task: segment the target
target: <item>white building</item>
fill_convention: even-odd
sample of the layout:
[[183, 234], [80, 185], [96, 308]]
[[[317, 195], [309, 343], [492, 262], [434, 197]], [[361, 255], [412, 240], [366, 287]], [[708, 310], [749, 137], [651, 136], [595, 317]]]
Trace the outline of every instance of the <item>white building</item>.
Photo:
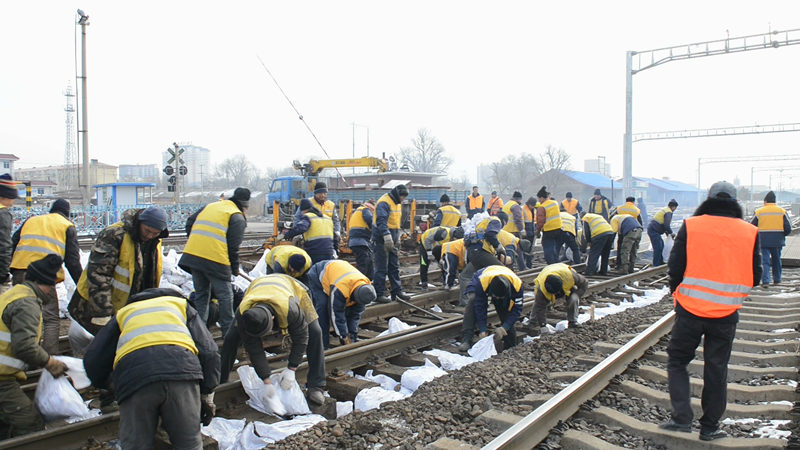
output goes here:
[[[187, 173], [183, 181], [183, 186], [201, 188], [203, 187], [203, 180], [210, 180], [212, 175], [213, 169], [210, 162], [210, 150], [206, 148], [188, 144], [190, 145], [180, 145], [179, 147], [185, 149], [181, 157], [187, 170]], [[172, 166], [177, 174], [181, 165], [176, 162], [169, 164], [167, 162], [171, 156], [169, 152], [166, 151], [162, 153], [162, 168], [168, 165]]]
[[14, 162], [18, 160], [19, 158], [12, 154], [0, 154], [0, 175], [5, 174], [10, 174], [14, 178]]

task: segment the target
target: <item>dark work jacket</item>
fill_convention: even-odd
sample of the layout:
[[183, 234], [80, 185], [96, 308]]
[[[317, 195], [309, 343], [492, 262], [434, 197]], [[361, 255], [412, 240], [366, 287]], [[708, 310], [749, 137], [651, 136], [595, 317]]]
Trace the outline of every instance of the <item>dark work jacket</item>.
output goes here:
[[[683, 276], [686, 269], [687, 251], [686, 247], [687, 239], [685, 221], [677, 233], [668, 262], [668, 268], [670, 291], [674, 292], [683, 280]], [[737, 202], [729, 200], [713, 199], [707, 199], [695, 210], [694, 217], [705, 214], [725, 217], [742, 218], [742, 211]], [[753, 251], [753, 286], [759, 286], [762, 274], [762, 267], [759, 237], [757, 235]], [[709, 320], [717, 322], [734, 323], [738, 322], [738, 311], [730, 316], [718, 319], [701, 318], [690, 313], [678, 305], [676, 307], [676, 314], [694, 318], [700, 320]]]
[[371, 230], [373, 218], [373, 211], [367, 208], [364, 208], [361, 213], [364, 221], [365, 221], [369, 228], [367, 229], [358, 228], [349, 230], [349, 235], [348, 242], [349, 246], [368, 246], [371, 239], [372, 234]]
[[[230, 216], [226, 236], [230, 266], [226, 266], [201, 257], [189, 254], [183, 253], [179, 262], [179, 266], [190, 274], [192, 270], [198, 270], [216, 278], [225, 279], [229, 279], [231, 275], [238, 275], [239, 271], [239, 251], [247, 223], [246, 219], [243, 214], [234, 214]], [[186, 229], [187, 235], [191, 233], [191, 229], [198, 215], [205, 208], [201, 208], [188, 218], [186, 224]]]
[[[783, 233], [777, 232], [766, 232], [758, 231], [760, 242], [762, 248], [777, 247], [783, 247], [785, 244], [785, 236], [788, 236], [791, 232], [791, 225], [786, 214], [783, 214]], [[758, 217], [755, 215], [751, 223], [756, 226], [758, 226]]]
[[[76, 285], [82, 273], [82, 267], [80, 259], [80, 251], [77, 236], [77, 232], [75, 227], [69, 227], [66, 231], [64, 263], [69, 273]], [[15, 251], [20, 239], [22, 229], [27, 221], [27, 219], [14, 233], [12, 237], [12, 254]]]
[[[220, 375], [220, 358], [217, 345], [196, 310], [187, 302], [186, 316], [187, 320], [186, 325], [190, 332], [198, 351], [198, 356], [183, 347], [172, 345], [161, 345], [142, 348], [126, 355], [113, 367], [117, 345], [121, 331], [115, 315], [98, 333], [87, 349], [84, 359], [84, 365], [87, 374], [95, 387], [102, 388], [108, 386], [109, 375], [113, 378], [113, 384], [117, 401], [121, 403], [147, 384], [160, 381], [199, 381], [201, 394], [210, 394], [219, 383]], [[181, 297], [180, 293], [171, 289], [158, 288], [147, 290], [130, 298], [128, 304], [138, 301], [166, 295]]]
[[9, 269], [12, 258], [13, 252], [11, 240], [13, 222], [13, 218], [9, 208], [0, 208], [0, 282], [4, 282], [8, 280], [9, 276]]

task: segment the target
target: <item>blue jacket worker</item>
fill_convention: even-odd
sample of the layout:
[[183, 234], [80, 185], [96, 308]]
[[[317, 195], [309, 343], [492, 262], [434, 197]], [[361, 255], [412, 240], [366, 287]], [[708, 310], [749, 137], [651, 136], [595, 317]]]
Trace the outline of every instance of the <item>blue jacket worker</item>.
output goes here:
[[335, 334], [338, 336], [340, 344], [349, 344], [358, 340], [358, 327], [361, 316], [367, 305], [376, 299], [375, 291], [369, 280], [353, 266], [349, 262], [341, 260], [331, 260], [315, 264], [309, 271], [309, 285], [314, 305], [322, 331], [323, 346], [329, 348], [330, 333], [328, 332], [332, 323]]
[[302, 235], [303, 239], [303, 247], [309, 255], [313, 264], [325, 260], [335, 259], [334, 236], [334, 225], [331, 219], [312, 205], [311, 201], [307, 199], [302, 199], [300, 205], [300, 209], [302, 213], [301, 217], [295, 221], [291, 229], [285, 233], [284, 238], [289, 239]]
[[785, 244], [785, 237], [791, 233], [791, 226], [786, 211], [776, 204], [776, 197], [774, 191], [769, 191], [764, 198], [764, 206], [756, 209], [752, 224], [758, 227], [758, 232], [762, 257], [763, 271], [761, 281], [763, 285], [770, 284], [770, 272], [772, 276], [772, 281], [776, 284], [780, 283], [782, 274], [781, 255], [782, 248]]
[[356, 266], [369, 280], [373, 280], [374, 269], [373, 252], [371, 242], [373, 215], [375, 207], [375, 200], [369, 199], [354, 211], [350, 218], [348, 229], [348, 245], [355, 257], [356, 261]]
[[311, 259], [307, 252], [301, 248], [293, 245], [281, 245], [273, 247], [265, 257], [266, 269], [266, 274], [279, 273], [290, 275], [304, 283], [308, 282], [306, 275], [311, 266]]
[[521, 279], [509, 269], [503, 266], [489, 266], [476, 272], [466, 290], [468, 302], [464, 312], [464, 317], [462, 327], [462, 342], [459, 347], [459, 351], [467, 351], [471, 346], [475, 327], [477, 326], [480, 338], [487, 336], [487, 320], [489, 298], [493, 304], [501, 322], [501, 326], [494, 328], [494, 341], [497, 348], [502, 340], [504, 349], [516, 346], [515, 324], [521, 317], [523, 301], [523, 287]]
[[647, 233], [650, 240], [653, 252], [653, 266], [659, 266], [665, 263], [662, 253], [664, 248], [664, 242], [661, 236], [662, 234], [670, 236], [674, 239], [675, 235], [671, 228], [671, 221], [673, 217], [673, 213], [676, 209], [678, 205], [677, 200], [671, 199], [666, 206], [657, 211], [649, 222], [647, 229]]
[[[373, 282], [379, 303], [388, 303], [398, 298], [402, 300], [409, 300], [410, 296], [403, 292], [400, 280], [399, 263], [399, 252], [402, 210], [402, 203], [410, 193], [405, 185], [400, 184], [387, 193], [380, 197], [376, 205], [372, 228], [372, 241], [375, 252], [375, 269]], [[391, 299], [386, 294], [386, 279], [388, 275], [390, 285]]]

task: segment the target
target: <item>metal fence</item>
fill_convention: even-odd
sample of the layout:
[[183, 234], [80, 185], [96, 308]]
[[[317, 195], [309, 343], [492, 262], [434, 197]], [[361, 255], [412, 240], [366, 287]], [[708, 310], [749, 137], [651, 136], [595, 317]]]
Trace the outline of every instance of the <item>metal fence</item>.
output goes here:
[[[120, 220], [124, 211], [133, 208], [138, 209], [145, 208], [151, 205], [120, 205], [116, 208], [105, 206], [91, 206], [87, 207], [76, 205], [71, 208], [69, 219], [75, 224], [78, 234], [83, 235], [95, 235], [109, 225]], [[158, 205], [168, 214], [168, 229], [183, 231], [188, 217], [205, 205], [201, 204], [182, 204], [180, 205]], [[13, 232], [29, 218], [36, 215], [47, 214], [50, 210], [46, 207], [33, 207], [29, 210], [20, 206], [14, 206], [10, 208], [13, 219]]]

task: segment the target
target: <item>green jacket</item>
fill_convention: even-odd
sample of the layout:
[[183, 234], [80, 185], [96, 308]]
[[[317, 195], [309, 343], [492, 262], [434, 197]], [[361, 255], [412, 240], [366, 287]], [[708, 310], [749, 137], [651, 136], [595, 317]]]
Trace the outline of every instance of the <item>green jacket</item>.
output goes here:
[[[11, 332], [11, 349], [16, 357], [26, 363], [32, 368], [40, 368], [46, 364], [50, 356], [39, 344], [37, 337], [38, 328], [41, 320], [43, 300], [47, 299], [47, 295], [39, 288], [38, 284], [31, 282], [24, 283], [36, 293], [36, 297], [22, 298], [8, 305], [3, 312], [2, 320]], [[50, 301], [57, 301], [55, 298]]]

